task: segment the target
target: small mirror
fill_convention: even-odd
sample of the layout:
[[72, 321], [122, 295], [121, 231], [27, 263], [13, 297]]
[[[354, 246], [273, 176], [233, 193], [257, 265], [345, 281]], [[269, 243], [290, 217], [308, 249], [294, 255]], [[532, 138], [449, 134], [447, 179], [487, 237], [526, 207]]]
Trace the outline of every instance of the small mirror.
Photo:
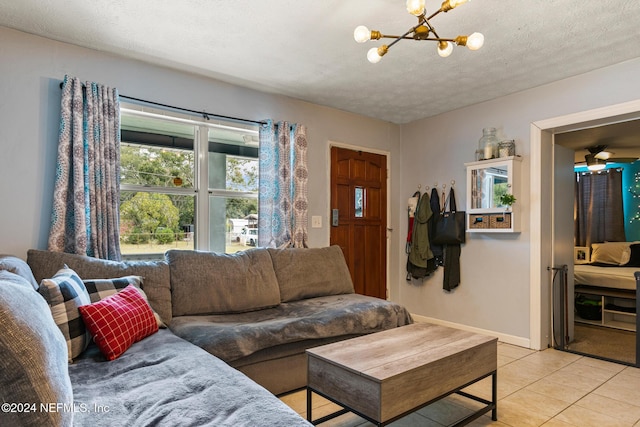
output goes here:
[[494, 208], [499, 208], [504, 207], [500, 202], [500, 198], [504, 193], [509, 193], [508, 174], [508, 169], [506, 165], [502, 166], [475, 169], [471, 171], [471, 209]]

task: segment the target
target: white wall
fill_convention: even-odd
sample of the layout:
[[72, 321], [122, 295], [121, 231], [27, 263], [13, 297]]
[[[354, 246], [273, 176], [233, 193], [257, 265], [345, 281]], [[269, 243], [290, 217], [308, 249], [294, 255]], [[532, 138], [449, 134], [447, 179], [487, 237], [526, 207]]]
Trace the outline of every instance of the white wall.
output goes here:
[[[323, 228], [310, 230], [310, 246], [323, 246], [329, 244], [329, 203], [327, 190], [328, 140], [391, 152], [392, 159], [390, 204], [396, 207], [399, 181], [399, 126], [389, 123], [284, 97], [242, 88], [199, 76], [156, 66], [34, 36], [0, 27], [0, 196], [0, 253], [11, 253], [24, 258], [28, 248], [46, 249], [51, 209], [60, 104], [60, 82], [65, 74], [115, 87], [124, 95], [191, 109], [255, 120], [271, 118], [304, 124], [308, 127], [310, 170], [309, 186], [310, 198], [309, 215], [323, 215]], [[390, 271], [397, 275], [398, 267], [394, 256]], [[391, 221], [399, 221], [397, 210], [392, 209]]]
[[[450, 294], [442, 290], [442, 271], [438, 271], [426, 281], [406, 284], [403, 271], [398, 277], [397, 300], [418, 315], [495, 332], [516, 343], [527, 343], [530, 333], [530, 294], [529, 265], [531, 232], [528, 211], [530, 198], [530, 124], [536, 121], [628, 101], [640, 99], [640, 58], [533, 89], [411, 123], [402, 127], [401, 191], [405, 200], [416, 190], [418, 184], [432, 186], [434, 182], [449, 183], [452, 179], [456, 181], [458, 207], [466, 207], [465, 193], [466, 189], [464, 163], [472, 160], [484, 127], [498, 127], [499, 136], [516, 140], [516, 152], [524, 157], [521, 183], [521, 196], [517, 202], [523, 215], [520, 235], [469, 235], [462, 251], [461, 264], [462, 284]], [[406, 229], [406, 219], [402, 217], [400, 228]], [[399, 254], [399, 265], [407, 258]]]

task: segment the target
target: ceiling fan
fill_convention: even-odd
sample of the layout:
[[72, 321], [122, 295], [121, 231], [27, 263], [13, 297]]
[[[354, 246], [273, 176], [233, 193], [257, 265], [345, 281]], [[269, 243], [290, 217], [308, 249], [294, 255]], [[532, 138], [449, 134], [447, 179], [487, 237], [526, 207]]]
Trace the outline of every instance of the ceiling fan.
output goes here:
[[609, 151], [605, 151], [607, 147], [606, 145], [598, 145], [585, 148], [589, 151], [589, 154], [585, 155], [585, 163], [576, 163], [576, 166], [587, 166], [589, 170], [594, 171], [605, 169], [607, 163], [631, 163], [636, 161], [639, 157], [613, 157], [615, 153]]

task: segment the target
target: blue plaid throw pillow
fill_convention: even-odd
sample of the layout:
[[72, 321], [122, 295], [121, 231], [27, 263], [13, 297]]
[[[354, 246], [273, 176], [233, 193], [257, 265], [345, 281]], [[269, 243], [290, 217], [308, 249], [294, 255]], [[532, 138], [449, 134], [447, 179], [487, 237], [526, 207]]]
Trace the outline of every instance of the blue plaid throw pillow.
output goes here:
[[90, 337], [77, 307], [91, 303], [86, 287], [78, 275], [66, 266], [49, 279], [43, 279], [38, 289], [39, 293], [44, 297], [48, 304], [55, 322], [62, 332], [67, 343], [68, 353], [68, 359], [70, 363], [85, 350], [90, 341]]

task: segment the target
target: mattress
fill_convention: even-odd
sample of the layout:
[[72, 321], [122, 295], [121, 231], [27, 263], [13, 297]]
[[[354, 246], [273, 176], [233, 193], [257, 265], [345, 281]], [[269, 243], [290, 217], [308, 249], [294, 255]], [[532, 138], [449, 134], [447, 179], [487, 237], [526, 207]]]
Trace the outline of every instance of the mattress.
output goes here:
[[636, 281], [634, 275], [635, 271], [640, 271], [640, 267], [604, 267], [584, 264], [584, 265], [574, 265], [574, 283], [577, 285], [585, 285], [609, 288], [631, 290], [636, 290]]

